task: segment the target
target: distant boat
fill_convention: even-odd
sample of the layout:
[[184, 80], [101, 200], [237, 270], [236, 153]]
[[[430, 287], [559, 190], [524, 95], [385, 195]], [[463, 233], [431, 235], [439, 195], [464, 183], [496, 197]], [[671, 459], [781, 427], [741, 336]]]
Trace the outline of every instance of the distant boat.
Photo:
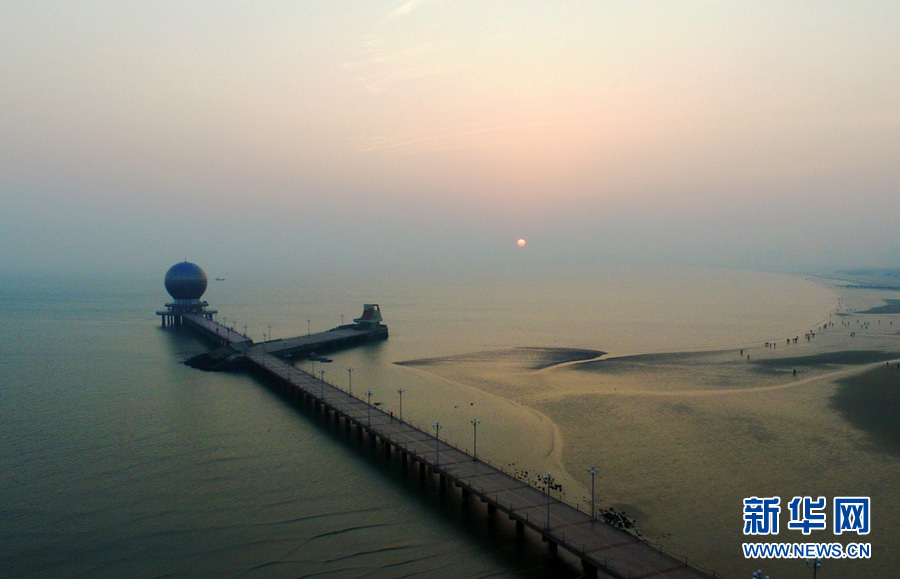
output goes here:
[[216, 281], [225, 281], [225, 278], [216, 277], [215, 280]]

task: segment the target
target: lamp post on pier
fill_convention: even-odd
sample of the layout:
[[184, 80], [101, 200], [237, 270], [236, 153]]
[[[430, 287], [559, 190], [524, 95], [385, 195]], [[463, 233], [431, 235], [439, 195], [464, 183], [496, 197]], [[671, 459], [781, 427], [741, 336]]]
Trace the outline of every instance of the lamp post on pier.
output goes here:
[[473, 427], [473, 459], [477, 460], [477, 427], [481, 421], [476, 418], [471, 420]]
[[320, 375], [321, 385], [320, 383], [322, 398], [324, 402], [324, 384], [325, 384], [324, 380], [324, 376], [325, 370], [323, 369], [321, 370], [320, 371]]
[[373, 393], [370, 389], [366, 392], [367, 398], [367, 426], [371, 426], [371, 397]]
[[599, 473], [599, 468], [595, 466], [591, 466], [588, 470], [591, 476], [592, 483], [591, 488], [591, 520], [592, 522], [596, 520], [595, 497], [595, 475]]
[[435, 422], [433, 425], [436, 431], [436, 458], [435, 462], [436, 466], [439, 466], [439, 433], [441, 426], [440, 422]]
[[550, 511], [551, 497], [550, 492], [552, 479], [552, 475], [549, 471], [544, 478], [546, 482], [547, 496], [547, 516], [546, 527], [549, 531], [550, 527]]
[[403, 397], [403, 393], [405, 392], [405, 388], [402, 387], [397, 390], [400, 398], [399, 413], [399, 420], [402, 421], [403, 419], [403, 407], [402, 403]]
[[820, 559], [818, 557], [814, 559], [806, 559], [805, 562], [806, 566], [813, 569], [813, 578], [815, 579], [817, 577], [817, 573], [818, 569], [821, 566]]
[[352, 398], [352, 367], [347, 367], [348, 374], [349, 394]]

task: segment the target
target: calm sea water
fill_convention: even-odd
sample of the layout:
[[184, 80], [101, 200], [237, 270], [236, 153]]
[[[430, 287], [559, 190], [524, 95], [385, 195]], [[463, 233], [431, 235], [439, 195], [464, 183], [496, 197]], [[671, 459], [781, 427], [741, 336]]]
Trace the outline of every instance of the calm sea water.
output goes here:
[[[181, 361], [208, 348], [186, 330], [161, 328], [153, 312], [167, 301], [161, 273], [135, 277], [12, 276], [0, 284], [0, 577], [142, 576], [289, 577], [312, 575], [359, 576], [568, 576], [574, 571], [548, 555], [538, 539], [516, 544], [507, 525], [486, 523], [386, 464], [384, 460], [284, 401], [249, 375], [197, 372]], [[461, 386], [438, 383], [393, 363], [404, 360], [518, 346], [578, 347], [626, 353], [721, 347], [790, 334], [818, 322], [833, 305], [830, 291], [800, 278], [754, 272], [695, 270], [593, 272], [544, 278], [513, 274], [476, 280], [456, 275], [278, 277], [212, 281], [204, 298], [220, 311], [218, 319], [261, 339], [264, 333], [277, 339], [330, 328], [359, 315], [363, 302], [379, 302], [392, 332], [387, 342], [334, 355], [335, 362], [324, 366], [326, 380], [345, 386], [352, 380], [355, 392], [371, 389], [385, 408], [397, 406], [397, 387], [405, 387], [404, 414], [415, 423], [445, 422], [442, 435], [466, 447], [472, 411], [507, 431], [478, 442], [481, 455], [527, 460], [528, 449], [509, 448], [543, 432], [515, 432], [520, 410]]]

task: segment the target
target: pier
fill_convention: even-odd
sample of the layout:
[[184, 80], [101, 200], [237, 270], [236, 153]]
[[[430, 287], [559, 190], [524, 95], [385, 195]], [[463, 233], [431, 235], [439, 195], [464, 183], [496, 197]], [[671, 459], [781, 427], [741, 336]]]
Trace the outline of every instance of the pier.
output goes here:
[[301, 370], [279, 356], [315, 348], [322, 348], [323, 340], [333, 340], [334, 345], [348, 345], [347, 340], [377, 339], [376, 335], [364, 338], [365, 330], [354, 339], [350, 326], [290, 339], [256, 343], [200, 314], [183, 314], [183, 323], [238, 350], [290, 397], [305, 402], [329, 419], [376, 445], [380, 443], [386, 454], [397, 453], [404, 468], [417, 468], [421, 477], [436, 476], [443, 492], [453, 487], [460, 489], [464, 505], [474, 497], [486, 504], [489, 517], [502, 513], [515, 523], [517, 535], [521, 536], [528, 530], [538, 534], [554, 553], [561, 547], [580, 559], [586, 576], [595, 578], [599, 570], [612, 577], [633, 579], [646, 578], [690, 579], [717, 577], [716, 573], [709, 574], [642, 541], [552, 496], [548, 489], [537, 488], [451, 444]]
[[366, 304], [362, 315], [350, 324], [314, 334], [259, 343], [216, 322], [212, 311], [201, 298], [207, 287], [207, 276], [198, 265], [184, 261], [171, 267], [165, 277], [166, 288], [174, 300], [158, 313], [163, 327], [174, 325], [191, 327], [220, 347], [201, 367], [208, 369], [225, 368], [233, 361], [256, 368], [267, 376], [290, 397], [305, 402], [329, 420], [370, 440], [373, 447], [380, 443], [386, 455], [399, 452], [401, 466], [408, 469], [417, 463], [420, 478], [437, 477], [442, 492], [459, 487], [465, 506], [474, 497], [486, 504], [489, 518], [502, 513], [515, 523], [516, 535], [522, 537], [527, 529], [538, 534], [554, 554], [561, 547], [578, 558], [587, 577], [596, 577], [599, 571], [616, 578], [641, 579], [649, 578], [690, 579], [718, 577], [704, 572], [683, 559], [676, 558], [574, 506], [552, 497], [552, 480], [548, 475], [545, 489], [534, 487], [439, 438], [439, 424], [434, 436], [379, 408], [299, 369], [286, 359], [354, 346], [388, 337], [388, 327], [382, 324], [378, 304]]

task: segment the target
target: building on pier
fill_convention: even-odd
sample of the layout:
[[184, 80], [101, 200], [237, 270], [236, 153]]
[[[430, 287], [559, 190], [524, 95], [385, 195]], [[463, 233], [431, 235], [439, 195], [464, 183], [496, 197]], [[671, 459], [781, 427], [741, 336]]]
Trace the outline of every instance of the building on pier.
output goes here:
[[197, 265], [186, 260], [172, 266], [166, 273], [164, 283], [167, 291], [174, 300], [165, 304], [165, 310], [159, 310], [155, 313], [161, 317], [161, 322], [163, 327], [183, 324], [183, 314], [196, 314], [211, 320], [218, 311], [207, 309], [209, 303], [200, 299], [207, 289], [208, 281], [206, 273]]

